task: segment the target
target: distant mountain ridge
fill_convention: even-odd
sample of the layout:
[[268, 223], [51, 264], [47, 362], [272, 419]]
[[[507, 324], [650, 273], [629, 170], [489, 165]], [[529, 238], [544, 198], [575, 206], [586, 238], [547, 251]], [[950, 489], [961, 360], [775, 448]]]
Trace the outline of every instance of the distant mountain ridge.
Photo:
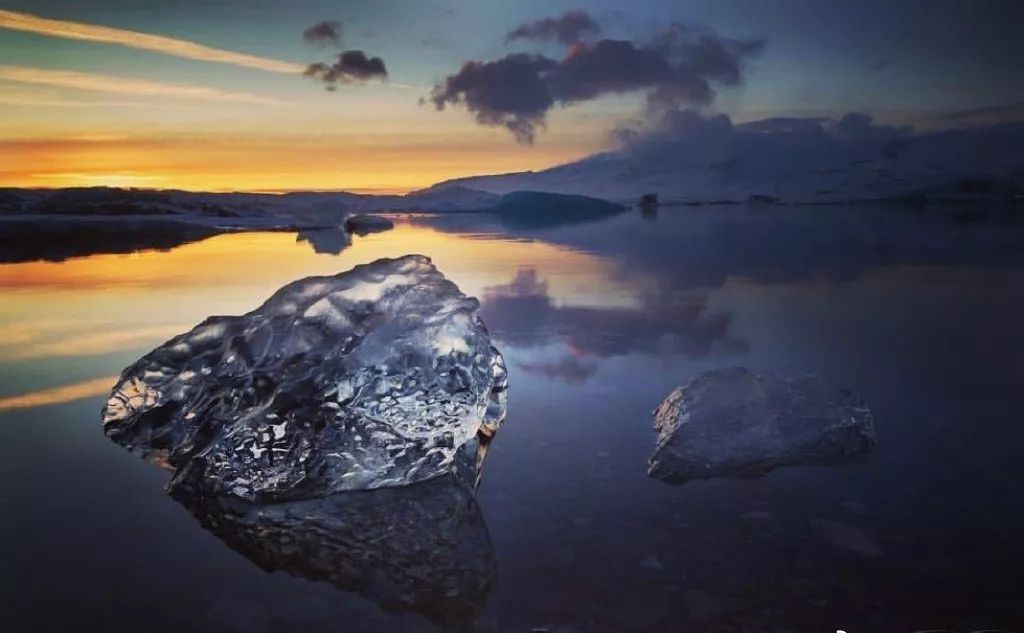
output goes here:
[[452, 179], [437, 186], [467, 187], [501, 195], [518, 190], [587, 195], [610, 200], [636, 201], [644, 194], [657, 194], [663, 202], [704, 203], [720, 201], [776, 200], [793, 203], [839, 203], [856, 201], [947, 202], [984, 199], [1019, 200], [1024, 193], [1024, 122], [914, 134], [909, 128], [878, 125], [865, 115], [851, 114], [836, 121], [825, 119], [776, 118], [736, 125], [723, 115], [707, 119], [694, 113], [683, 113], [667, 129], [628, 136], [621, 149], [601, 153], [545, 170]]
[[379, 195], [344, 192], [293, 192], [282, 194], [233, 192], [222, 193], [100, 187], [51, 189], [0, 189], [0, 216], [10, 215], [151, 216], [187, 214], [210, 218], [219, 218], [230, 224], [231, 219], [271, 218], [277, 215], [291, 215], [312, 220], [318, 217], [343, 217], [347, 213], [371, 211], [419, 211], [442, 212], [476, 211], [492, 207], [498, 203], [500, 195], [457, 186], [436, 186], [402, 195]]

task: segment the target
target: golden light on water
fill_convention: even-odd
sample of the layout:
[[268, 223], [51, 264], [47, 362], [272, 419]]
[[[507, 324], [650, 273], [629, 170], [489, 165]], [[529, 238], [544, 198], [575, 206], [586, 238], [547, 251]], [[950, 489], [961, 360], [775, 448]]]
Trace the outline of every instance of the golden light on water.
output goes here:
[[[358, 238], [338, 255], [317, 254], [292, 232], [224, 234], [164, 251], [151, 250], [128, 254], [99, 254], [55, 262], [32, 262], [0, 265], [0, 290], [5, 308], [0, 318], [0, 362], [13, 367], [59, 358], [79, 357], [106, 373], [126, 362], [109, 355], [130, 352], [133, 357], [190, 328], [210, 315], [242, 314], [255, 308], [282, 285], [306, 276], [335, 274], [380, 258], [420, 252], [431, 257], [436, 265], [468, 295], [484, 297], [489, 287], [509, 284], [528, 261], [555, 303], [580, 302], [596, 305], [628, 305], [630, 292], [616, 286], [613, 264], [604, 258], [539, 241], [513, 240], [487, 234], [447, 233], [399, 220], [395, 230]], [[51, 387], [0, 397], [0, 411], [64, 403], [105, 393], [116, 380], [110, 376], [80, 381]]]
[[[249, 233], [221, 235], [165, 251], [146, 251], [128, 254], [103, 254], [74, 258], [64, 262], [28, 262], [0, 266], [0, 285], [5, 309], [0, 324], [0, 362], [21, 362], [40, 358], [99, 355], [124, 350], [151, 347], [213, 315], [242, 314], [256, 307], [282, 285], [306, 276], [335, 274], [380, 258], [415, 253], [426, 255], [468, 295], [482, 297], [488, 287], [507, 284], [515, 277], [524, 261], [532, 262], [539, 278], [547, 280], [548, 292], [555, 302], [570, 297], [607, 305], [628, 301], [628, 293], [608, 292], [612, 266], [606, 259], [538, 241], [507, 240], [489, 236], [448, 233], [400, 221], [395, 230], [360, 238], [336, 256], [315, 253], [308, 244], [298, 242], [295, 233]], [[54, 315], [40, 320], [39, 314]]]
[[109, 392], [117, 380], [118, 376], [108, 376], [14, 396], [0, 397], [0, 411], [36, 407], [70, 402], [102, 394]]
[[[214, 290], [221, 294], [228, 288], [266, 288], [272, 290], [298, 277], [319, 274], [333, 274], [375, 259], [413, 253], [428, 255], [442, 271], [459, 271], [460, 279], [454, 279], [467, 294], [477, 294], [485, 287], [509, 282], [523, 260], [536, 262], [539, 269], [549, 268], [562, 276], [577, 275], [592, 278], [592, 283], [600, 284], [609, 265], [604, 259], [540, 241], [510, 240], [444, 232], [400, 221], [395, 230], [355, 239], [355, 243], [335, 257], [318, 254], [306, 245], [297, 245], [297, 235], [289, 232], [224, 234], [165, 251], [145, 251], [127, 254], [103, 254], [76, 258], [63, 262], [30, 262], [0, 266], [0, 291], [27, 291], [37, 300], [55, 293], [90, 294], [102, 289], [106, 296], [155, 290], [162, 292], [217, 286]], [[552, 281], [554, 293], [558, 291], [558, 279]]]

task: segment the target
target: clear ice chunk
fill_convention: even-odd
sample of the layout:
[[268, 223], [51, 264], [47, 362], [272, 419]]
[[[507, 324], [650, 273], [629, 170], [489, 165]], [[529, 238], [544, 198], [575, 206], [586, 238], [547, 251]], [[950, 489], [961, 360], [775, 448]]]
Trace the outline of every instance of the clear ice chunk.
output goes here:
[[253, 503], [317, 497], [340, 491], [402, 486], [452, 472], [457, 451], [481, 435], [490, 438], [504, 419], [507, 376], [502, 356], [493, 346], [478, 313], [479, 302], [465, 295], [423, 256], [409, 255], [395, 259], [382, 259], [334, 276], [305, 278], [282, 287], [262, 305], [244, 316], [211, 316], [189, 332], [173, 338], [124, 370], [103, 412], [103, 431], [115, 442], [174, 472], [169, 489], [196, 493], [230, 495]]
[[757, 373], [741, 366], [704, 372], [675, 388], [653, 413], [658, 434], [657, 447], [649, 462], [648, 474], [669, 483], [681, 483], [694, 479], [721, 477], [754, 477], [763, 475], [777, 467], [799, 465], [832, 465], [862, 460], [876, 445], [872, 414], [866, 405], [848, 392], [812, 375], [794, 377]]

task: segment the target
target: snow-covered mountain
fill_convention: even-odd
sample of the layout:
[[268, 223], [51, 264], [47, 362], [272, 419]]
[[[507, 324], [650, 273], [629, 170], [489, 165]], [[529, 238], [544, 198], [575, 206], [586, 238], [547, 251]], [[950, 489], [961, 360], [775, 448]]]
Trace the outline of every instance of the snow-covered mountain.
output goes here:
[[780, 118], [735, 125], [724, 114], [707, 119], [693, 112], [682, 112], [656, 129], [622, 133], [622, 148], [542, 171], [455, 179], [443, 184], [473, 188], [498, 194], [521, 190], [584, 194], [601, 198], [632, 201], [647, 193], [657, 194], [662, 201], [701, 202], [776, 198], [788, 202], [822, 203], [861, 200], [944, 200], [1019, 197], [1024, 190], [1024, 123], [917, 133], [906, 127], [880, 126], [864, 115], [850, 114], [839, 120]]

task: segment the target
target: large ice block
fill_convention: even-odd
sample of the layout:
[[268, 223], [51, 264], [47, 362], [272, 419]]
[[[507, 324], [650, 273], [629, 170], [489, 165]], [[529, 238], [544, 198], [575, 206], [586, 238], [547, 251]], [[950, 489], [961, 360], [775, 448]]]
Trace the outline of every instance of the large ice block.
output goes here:
[[255, 503], [315, 497], [341, 491], [406, 485], [450, 472], [457, 451], [480, 435], [491, 436], [505, 418], [506, 369], [501, 355], [492, 345], [474, 299], [466, 296], [423, 256], [409, 255], [395, 259], [382, 259], [334, 276], [306, 278], [286, 285], [255, 310], [242, 316], [210, 317], [189, 332], [173, 338], [124, 370], [103, 412], [103, 430], [113, 441], [175, 472], [169, 488], [207, 494], [226, 494]]

